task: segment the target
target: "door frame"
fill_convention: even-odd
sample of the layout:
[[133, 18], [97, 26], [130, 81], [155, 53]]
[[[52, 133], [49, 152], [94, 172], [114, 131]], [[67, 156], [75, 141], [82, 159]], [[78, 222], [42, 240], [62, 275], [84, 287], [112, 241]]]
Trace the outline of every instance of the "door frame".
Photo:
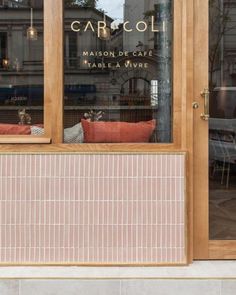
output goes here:
[[193, 102], [198, 102], [199, 108], [194, 110], [193, 115], [193, 177], [194, 181], [193, 186], [193, 259], [209, 259], [209, 214], [208, 195], [209, 191], [208, 170], [208, 122], [201, 119], [200, 117], [204, 107], [202, 98], [200, 94], [203, 89], [207, 87], [208, 88], [208, 36], [208, 24], [209, 20], [208, 15], [209, 8], [208, 1], [204, 0], [194, 1], [194, 26], [193, 30], [194, 40], [194, 44], [193, 48], [194, 54], [194, 66], [193, 71], [194, 83]]
[[194, 83], [193, 102], [195, 101], [199, 104], [199, 108], [194, 110], [193, 119], [193, 259], [236, 259], [236, 241], [230, 240], [209, 240], [209, 191], [208, 144], [208, 122], [201, 119], [200, 117], [203, 112], [204, 106], [204, 101], [200, 94], [203, 89], [208, 87], [208, 55], [209, 47], [208, 43], [209, 25], [209, 8], [208, 1], [204, 0], [194, 1], [194, 25], [193, 29], [194, 43], [193, 49], [194, 57], [194, 64], [193, 71]]

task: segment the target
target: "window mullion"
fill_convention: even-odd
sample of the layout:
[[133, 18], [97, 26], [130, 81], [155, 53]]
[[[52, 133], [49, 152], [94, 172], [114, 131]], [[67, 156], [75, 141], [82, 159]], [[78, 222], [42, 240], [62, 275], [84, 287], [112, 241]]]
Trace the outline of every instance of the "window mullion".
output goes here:
[[63, 143], [63, 124], [64, 94], [64, 64], [63, 60], [64, 56], [63, 48], [64, 38], [63, 28], [64, 10], [63, 0], [58, 0], [55, 5], [55, 0], [44, 0], [44, 32], [45, 30], [44, 39], [44, 65], [45, 69], [44, 82], [45, 88], [44, 119], [46, 136], [52, 137], [52, 143]]

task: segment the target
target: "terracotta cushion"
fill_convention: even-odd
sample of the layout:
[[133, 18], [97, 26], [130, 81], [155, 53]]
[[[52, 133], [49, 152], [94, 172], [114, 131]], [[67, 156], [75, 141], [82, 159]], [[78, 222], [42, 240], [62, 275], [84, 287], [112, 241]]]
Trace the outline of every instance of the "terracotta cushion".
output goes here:
[[31, 134], [31, 130], [30, 125], [26, 125], [10, 124], [0, 124], [0, 135], [29, 135]]
[[151, 136], [156, 126], [156, 120], [147, 121], [135, 123], [121, 122], [105, 122], [101, 121], [95, 122], [91, 122], [83, 119], [81, 120], [84, 133], [84, 142], [87, 143], [130, 143], [137, 142], [141, 143], [145, 142], [149, 142]]

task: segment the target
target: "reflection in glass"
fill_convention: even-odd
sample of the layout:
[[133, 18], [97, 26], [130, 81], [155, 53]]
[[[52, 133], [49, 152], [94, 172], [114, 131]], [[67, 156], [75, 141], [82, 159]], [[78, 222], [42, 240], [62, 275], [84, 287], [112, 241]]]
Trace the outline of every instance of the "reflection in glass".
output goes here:
[[[90, 127], [94, 135], [94, 142], [109, 142], [109, 138], [118, 142], [123, 142], [121, 133], [124, 126], [128, 128], [125, 132], [129, 132], [130, 128], [137, 128], [136, 123], [152, 124], [153, 129], [149, 138], [144, 139], [148, 142], [172, 142], [172, 27], [173, 23], [172, 6], [172, 0], [121, 0], [111, 5], [110, 1], [105, 0], [91, 1], [65, 1], [65, 109], [64, 113], [65, 131], [65, 142], [79, 143], [74, 139], [68, 140], [67, 133], [77, 128], [87, 113], [94, 112], [101, 112], [102, 116], [99, 116], [100, 125], [95, 122]], [[119, 139], [108, 133], [98, 139], [101, 126], [113, 126], [113, 133], [121, 134]], [[83, 142], [87, 141], [86, 133], [85, 137]], [[140, 143], [144, 140], [140, 137]], [[140, 127], [139, 133], [143, 132]]]
[[221, 240], [226, 239], [236, 239], [236, 143], [236, 73], [235, 69], [236, 59], [236, 28], [235, 24], [236, 18], [236, 5], [235, 1], [222, 1], [210, 1], [210, 30], [209, 34], [210, 38], [209, 51], [209, 87], [211, 92], [210, 105], [209, 138], [210, 197], [210, 239]]
[[22, 1], [6, 0], [0, 7], [0, 134], [19, 135], [28, 134], [39, 135], [43, 134], [43, 68], [43, 0], [32, 1], [20, 0]]

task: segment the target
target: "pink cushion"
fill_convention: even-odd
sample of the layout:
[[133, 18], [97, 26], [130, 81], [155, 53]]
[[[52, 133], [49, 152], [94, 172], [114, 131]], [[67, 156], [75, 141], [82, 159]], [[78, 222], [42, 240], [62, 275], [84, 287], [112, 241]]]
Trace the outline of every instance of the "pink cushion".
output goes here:
[[30, 135], [31, 133], [30, 125], [26, 125], [8, 124], [0, 124], [0, 135]]
[[91, 122], [83, 119], [81, 120], [84, 133], [84, 142], [87, 143], [130, 143], [137, 142], [141, 143], [150, 141], [150, 138], [156, 126], [156, 120], [135, 123], [121, 122], [105, 122], [101, 121], [95, 122]]

